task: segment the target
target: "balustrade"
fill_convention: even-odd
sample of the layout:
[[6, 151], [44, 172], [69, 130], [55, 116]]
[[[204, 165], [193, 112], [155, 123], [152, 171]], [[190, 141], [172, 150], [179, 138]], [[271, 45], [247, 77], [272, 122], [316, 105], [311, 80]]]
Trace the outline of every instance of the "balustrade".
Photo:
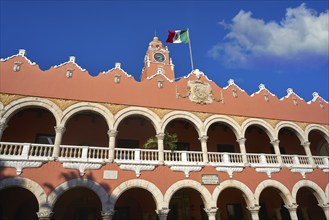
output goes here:
[[[298, 167], [312, 167], [311, 159], [314, 161], [316, 166], [319, 168], [327, 171], [329, 166], [329, 157], [325, 156], [315, 156], [310, 159], [307, 155], [280, 155], [282, 159], [282, 164], [279, 163], [277, 155], [271, 154], [246, 154], [247, 163], [252, 166], [285, 166], [289, 168]], [[3, 160], [44, 160], [42, 161], [52, 160], [54, 145], [40, 144], [22, 143], [0, 142], [0, 159]], [[64, 161], [103, 162], [108, 161], [109, 155], [109, 148], [105, 147], [83, 146], [60, 145], [59, 160]], [[131, 163], [154, 164], [159, 164], [159, 153], [158, 149], [137, 149], [115, 148], [114, 153], [114, 161], [118, 163]], [[165, 164], [184, 164], [188, 165], [205, 164], [202, 151], [175, 151], [165, 150], [163, 152]], [[207, 158], [210, 165], [220, 166], [223, 165], [238, 166], [245, 165], [243, 162], [243, 154], [239, 153], [211, 152], [207, 152]]]

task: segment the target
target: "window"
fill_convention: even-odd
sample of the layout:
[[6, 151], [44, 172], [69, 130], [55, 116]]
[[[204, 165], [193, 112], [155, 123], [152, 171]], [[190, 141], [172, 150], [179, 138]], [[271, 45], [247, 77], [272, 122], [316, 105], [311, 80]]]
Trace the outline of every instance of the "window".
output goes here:
[[229, 144], [217, 144], [217, 152], [222, 152], [231, 153], [235, 153], [234, 146]]
[[42, 134], [38, 134], [36, 137], [36, 141], [34, 142], [41, 144], [49, 144], [53, 145], [55, 141], [55, 136], [53, 135]]

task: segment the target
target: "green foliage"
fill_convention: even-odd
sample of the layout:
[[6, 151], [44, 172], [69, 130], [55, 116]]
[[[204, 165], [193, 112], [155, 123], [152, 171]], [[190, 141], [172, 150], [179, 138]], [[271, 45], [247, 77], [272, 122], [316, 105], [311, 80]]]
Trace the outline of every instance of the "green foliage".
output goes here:
[[[165, 132], [164, 143], [164, 149], [169, 150], [176, 150], [177, 146], [177, 140], [178, 142], [177, 134], [170, 134], [167, 132]], [[144, 148], [150, 149], [151, 148], [156, 148], [158, 145], [158, 140], [156, 136], [153, 136], [148, 139], [144, 145]]]

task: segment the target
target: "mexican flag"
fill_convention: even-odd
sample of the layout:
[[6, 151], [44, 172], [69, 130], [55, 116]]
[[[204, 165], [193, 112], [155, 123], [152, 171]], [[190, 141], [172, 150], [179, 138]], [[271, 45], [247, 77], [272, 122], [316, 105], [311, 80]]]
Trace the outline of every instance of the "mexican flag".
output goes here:
[[188, 43], [189, 41], [188, 30], [168, 30], [169, 34], [168, 33], [168, 37], [166, 41], [168, 43]]

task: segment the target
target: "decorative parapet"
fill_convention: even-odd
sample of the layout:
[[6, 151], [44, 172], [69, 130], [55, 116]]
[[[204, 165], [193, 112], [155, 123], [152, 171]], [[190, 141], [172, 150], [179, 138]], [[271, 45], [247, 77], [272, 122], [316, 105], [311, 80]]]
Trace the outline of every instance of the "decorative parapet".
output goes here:
[[5, 58], [1, 58], [0, 60], [1, 62], [5, 62], [6, 61], [16, 57], [22, 57], [31, 65], [36, 65], [36, 63], [31, 61], [32, 60], [30, 60], [25, 56], [26, 54], [26, 50], [22, 49], [20, 49], [18, 53], [18, 54]]
[[211, 82], [213, 81], [209, 79], [203, 72], [198, 69], [194, 69], [196, 70], [190, 71], [192, 72], [182, 78], [187, 79], [189, 78], [193, 75], [195, 75], [197, 79], [200, 79], [201, 77], [202, 76], [206, 78], [206, 80], [210, 81]]
[[121, 68], [121, 63], [117, 62], [116, 64], [115, 62], [115, 67], [107, 71], [103, 71], [102, 74], [108, 74], [114, 70], [119, 70], [124, 73], [126, 77], [130, 78], [133, 76], [129, 74]]
[[71, 63], [78, 67], [81, 71], [85, 72], [87, 70], [85, 69], [84, 69], [75, 62], [76, 58], [74, 56], [70, 56], [69, 59], [69, 61], [63, 63], [58, 65], [55, 65], [54, 68], [59, 68], [67, 64]]

